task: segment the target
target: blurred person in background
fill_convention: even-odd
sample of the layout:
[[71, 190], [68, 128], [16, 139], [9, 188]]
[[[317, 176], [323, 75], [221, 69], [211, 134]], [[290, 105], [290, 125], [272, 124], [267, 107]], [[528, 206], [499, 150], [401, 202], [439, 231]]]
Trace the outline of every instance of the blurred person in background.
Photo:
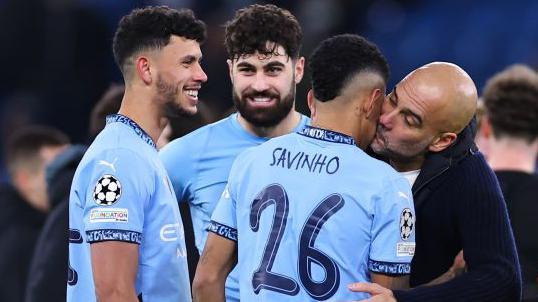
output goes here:
[[[392, 291], [375, 284], [358, 283], [350, 285], [351, 290], [371, 292], [375, 296], [366, 301], [503, 301], [510, 302], [519, 300], [521, 293], [521, 278], [515, 244], [505, 203], [495, 175], [474, 143], [476, 127], [475, 115], [477, 103], [477, 92], [474, 82], [464, 70], [455, 64], [436, 61], [416, 69], [399, 82], [386, 98], [379, 121], [376, 137], [370, 146], [374, 152], [388, 159], [391, 165], [404, 175], [412, 185], [416, 216], [416, 250], [411, 264], [410, 285], [413, 289]], [[468, 269], [457, 276], [451, 269], [461, 250]]]
[[[34, 249], [26, 286], [25, 302], [53, 302], [66, 300], [66, 288], [68, 265], [68, 223], [69, 211], [68, 207], [70, 186], [77, 166], [86, 150], [86, 145], [71, 145], [63, 151], [47, 166], [46, 175], [49, 202], [51, 210], [47, 217]], [[97, 102], [90, 115], [89, 132], [90, 140], [94, 139], [104, 127], [106, 116], [119, 111], [125, 88], [121, 85], [112, 85], [104, 94], [102, 98]]]
[[[252, 5], [237, 11], [234, 18], [225, 25], [225, 44], [229, 57], [228, 61], [229, 75], [233, 86], [232, 95], [236, 109], [239, 111], [217, 122], [201, 128], [169, 144], [159, 153], [169, 174], [178, 202], [186, 202], [190, 205], [197, 249], [200, 254], [204, 247], [211, 215], [224, 189], [233, 162], [237, 155], [246, 149], [263, 143], [271, 138], [299, 130], [308, 123], [309, 119], [295, 110], [295, 87], [302, 79], [304, 71], [304, 58], [299, 55], [302, 38], [302, 30], [296, 18], [288, 11], [273, 5]], [[231, 301], [239, 301], [237, 277], [238, 272], [234, 270], [228, 279], [226, 286], [226, 300]]]
[[488, 141], [488, 162], [496, 174], [505, 198], [516, 241], [523, 278], [523, 301], [538, 301], [538, 236], [536, 232], [536, 220], [538, 216], [538, 175], [534, 174], [538, 149], [538, 75], [535, 71], [524, 65], [514, 65], [493, 76], [487, 83], [484, 89], [482, 97], [486, 112], [478, 135]]
[[190, 9], [175, 10], [164, 6], [135, 9], [120, 20], [113, 41], [113, 49], [116, 62], [124, 77], [125, 91], [118, 114], [106, 116], [106, 125], [90, 146], [76, 169], [69, 197], [69, 262], [67, 288], [67, 301], [191, 301], [183, 228], [177, 202], [165, 169], [158, 157], [156, 143], [169, 117], [194, 115], [197, 111], [198, 93], [207, 78], [201, 66], [202, 55], [200, 46], [206, 38], [205, 25]]
[[2, 184], [0, 188], [0, 246], [0, 301], [8, 301], [13, 302], [24, 301], [24, 294], [28, 271], [34, 247], [50, 207], [45, 176], [46, 166], [60, 153], [64, 150], [69, 143], [69, 138], [59, 130], [43, 126], [28, 126], [19, 129], [11, 135], [7, 142], [5, 160], [11, 180], [11, 184]]

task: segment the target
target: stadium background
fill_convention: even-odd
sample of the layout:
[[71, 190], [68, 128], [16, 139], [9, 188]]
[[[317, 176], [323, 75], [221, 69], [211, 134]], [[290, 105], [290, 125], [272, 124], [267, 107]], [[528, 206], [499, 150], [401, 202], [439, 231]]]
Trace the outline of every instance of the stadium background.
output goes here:
[[[202, 49], [204, 54], [203, 66], [210, 80], [203, 87], [199, 98], [216, 111], [225, 111], [232, 105], [230, 84], [227, 71], [225, 50], [223, 46], [223, 23], [232, 17], [235, 10], [251, 3], [273, 3], [291, 10], [301, 23], [304, 31], [303, 55], [308, 56], [317, 43], [330, 35], [347, 32], [361, 34], [379, 45], [391, 65], [391, 76], [389, 89], [408, 72], [425, 63], [438, 60], [454, 62], [467, 70], [481, 91], [488, 77], [512, 63], [524, 63], [534, 67], [538, 67], [538, 0], [499, 1], [477, 0], [473, 1], [449, 0], [430, 1], [422, 0], [401, 1], [391, 0], [360, 0], [234, 1], [221, 0], [131, 1], [101, 0], [0, 0], [0, 135], [0, 143], [3, 148], [7, 136], [22, 125], [38, 123], [54, 126], [64, 131], [76, 142], [86, 142], [89, 112], [94, 104], [111, 83], [121, 83], [121, 76], [113, 61], [111, 46], [112, 36], [119, 19], [133, 8], [149, 5], [167, 5], [173, 7], [190, 7], [208, 26], [208, 39]], [[309, 82], [308, 73], [298, 88], [296, 105], [300, 112], [307, 113], [305, 97]], [[7, 181], [4, 167], [0, 164], [0, 181]]]

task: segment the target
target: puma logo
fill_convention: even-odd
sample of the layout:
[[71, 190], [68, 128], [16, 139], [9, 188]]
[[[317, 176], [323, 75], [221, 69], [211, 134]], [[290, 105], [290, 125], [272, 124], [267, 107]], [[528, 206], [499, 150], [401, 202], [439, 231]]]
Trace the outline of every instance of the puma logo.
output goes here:
[[116, 163], [117, 159], [116, 157], [111, 164], [110, 162], [104, 160], [100, 160], [98, 163], [99, 165], [103, 165], [109, 167], [115, 172], [116, 172], [116, 170], [114, 164]]

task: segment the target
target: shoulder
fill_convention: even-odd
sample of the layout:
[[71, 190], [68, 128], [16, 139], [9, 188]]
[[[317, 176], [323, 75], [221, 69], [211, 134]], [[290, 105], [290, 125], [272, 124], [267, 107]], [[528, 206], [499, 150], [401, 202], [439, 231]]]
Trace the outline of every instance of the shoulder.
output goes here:
[[127, 181], [140, 187], [147, 187], [151, 189], [154, 185], [154, 181], [157, 170], [155, 162], [156, 158], [152, 158], [143, 152], [129, 148], [119, 148], [107, 148], [93, 152], [89, 152], [85, 155], [78, 168], [73, 181], [74, 188], [87, 188], [89, 184], [116, 182], [118, 185]]
[[188, 157], [193, 157], [197, 154], [194, 152], [200, 152], [204, 150], [213, 139], [218, 139], [219, 133], [228, 131], [230, 117], [228, 117], [211, 124], [201, 127], [186, 135], [173, 140], [160, 150], [159, 155], [162, 159], [168, 160], [172, 157], [176, 158], [180, 155], [185, 155]]

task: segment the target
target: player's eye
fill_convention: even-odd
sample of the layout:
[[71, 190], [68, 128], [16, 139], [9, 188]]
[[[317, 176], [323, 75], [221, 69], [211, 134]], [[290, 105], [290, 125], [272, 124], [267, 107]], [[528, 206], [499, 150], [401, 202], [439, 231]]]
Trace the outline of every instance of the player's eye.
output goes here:
[[275, 75], [279, 74], [282, 70], [282, 68], [280, 67], [272, 66], [274, 67], [270, 67], [266, 69], [266, 73], [270, 75]]
[[194, 56], [186, 56], [181, 60], [181, 64], [186, 67], [189, 67], [195, 63], [201, 61], [201, 57], [198, 58]]
[[410, 127], [415, 127], [413, 128], [419, 127], [420, 123], [417, 119], [417, 118], [412, 115], [407, 114], [405, 115], [404, 116], [404, 120], [406, 125]]
[[252, 68], [248, 67], [241, 67], [237, 69], [239, 70], [238, 71], [244, 74], [251, 74], [255, 72], [256, 71]]

